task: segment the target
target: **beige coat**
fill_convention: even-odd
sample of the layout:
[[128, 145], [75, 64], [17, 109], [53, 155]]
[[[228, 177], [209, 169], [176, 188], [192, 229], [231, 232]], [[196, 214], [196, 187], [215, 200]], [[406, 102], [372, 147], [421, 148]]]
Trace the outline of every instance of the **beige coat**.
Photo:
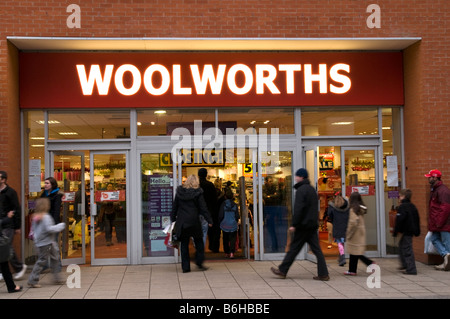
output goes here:
[[[352, 209], [350, 209], [348, 223], [346, 233], [346, 253], [354, 255], [364, 255], [366, 248], [366, 233], [364, 219], [363, 215], [356, 215]], [[365, 211], [366, 208], [367, 207], [361, 206]]]

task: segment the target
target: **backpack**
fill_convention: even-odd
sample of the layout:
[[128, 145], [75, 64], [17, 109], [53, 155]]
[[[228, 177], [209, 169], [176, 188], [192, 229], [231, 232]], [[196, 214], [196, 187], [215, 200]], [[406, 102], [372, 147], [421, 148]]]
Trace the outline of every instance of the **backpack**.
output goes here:
[[232, 232], [237, 231], [238, 227], [237, 220], [236, 222], [235, 215], [237, 207], [237, 206], [229, 200], [228, 200], [224, 202], [224, 217], [220, 224], [220, 228], [225, 232]]

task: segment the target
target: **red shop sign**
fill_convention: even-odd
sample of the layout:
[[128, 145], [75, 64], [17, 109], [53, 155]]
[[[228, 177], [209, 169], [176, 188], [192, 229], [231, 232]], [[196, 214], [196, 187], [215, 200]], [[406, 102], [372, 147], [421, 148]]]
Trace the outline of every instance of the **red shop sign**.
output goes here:
[[21, 52], [19, 74], [20, 107], [26, 109], [59, 108], [130, 108], [163, 107], [289, 106], [404, 105], [402, 52], [193, 52], [89, 53]]

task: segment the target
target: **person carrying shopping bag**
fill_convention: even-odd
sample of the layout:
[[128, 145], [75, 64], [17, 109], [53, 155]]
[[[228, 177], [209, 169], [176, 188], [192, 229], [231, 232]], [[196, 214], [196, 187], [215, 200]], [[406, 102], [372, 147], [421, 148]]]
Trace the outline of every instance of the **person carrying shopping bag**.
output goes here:
[[2, 233], [2, 227], [6, 227], [9, 224], [13, 222], [12, 220], [14, 215], [14, 211], [10, 211], [6, 216], [0, 219], [0, 230], [1, 242], [2, 246], [1, 248], [0, 267], [7, 289], [9, 293], [13, 293], [22, 291], [23, 286], [17, 286], [14, 282], [12, 274], [10, 270], [9, 261], [11, 257], [11, 243], [10, 239], [6, 235]]
[[199, 270], [207, 270], [208, 268], [203, 265], [204, 259], [204, 246], [202, 228], [199, 215], [203, 215], [211, 228], [213, 222], [208, 210], [205, 200], [203, 196], [203, 191], [200, 187], [199, 180], [196, 175], [190, 175], [183, 185], [177, 187], [176, 194], [172, 207], [171, 222], [175, 222], [175, 231], [180, 243], [182, 266], [183, 273], [191, 272], [190, 263], [189, 246], [190, 238], [193, 237], [196, 253], [196, 264]]

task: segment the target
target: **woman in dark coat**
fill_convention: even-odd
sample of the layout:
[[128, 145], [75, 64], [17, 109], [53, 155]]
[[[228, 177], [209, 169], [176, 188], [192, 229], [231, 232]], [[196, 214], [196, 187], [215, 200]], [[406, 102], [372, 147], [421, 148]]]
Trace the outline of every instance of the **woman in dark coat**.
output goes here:
[[44, 190], [41, 195], [41, 197], [46, 197], [50, 199], [51, 206], [49, 214], [53, 217], [55, 224], [61, 223], [61, 211], [62, 199], [63, 195], [60, 191], [56, 179], [52, 177], [47, 177], [44, 182]]
[[203, 191], [199, 186], [199, 181], [197, 175], [190, 175], [182, 186], [178, 186], [172, 208], [171, 221], [177, 223], [174, 230], [180, 241], [181, 256], [183, 273], [190, 272], [190, 265], [189, 246], [190, 238], [193, 237], [196, 251], [196, 264], [199, 270], [208, 270], [203, 266], [204, 258], [204, 244], [202, 236], [202, 229], [199, 214], [204, 216], [210, 227], [212, 226], [212, 219], [210, 215], [203, 195]]
[[[55, 224], [61, 223], [61, 210], [63, 193], [60, 189], [55, 178], [53, 177], [47, 177], [44, 181], [44, 190], [41, 195], [41, 197], [48, 198], [50, 201], [50, 209], [49, 213], [53, 219]], [[60, 234], [56, 232], [55, 237], [56, 241], [58, 250], [60, 249]], [[57, 255], [60, 256], [59, 252]]]

